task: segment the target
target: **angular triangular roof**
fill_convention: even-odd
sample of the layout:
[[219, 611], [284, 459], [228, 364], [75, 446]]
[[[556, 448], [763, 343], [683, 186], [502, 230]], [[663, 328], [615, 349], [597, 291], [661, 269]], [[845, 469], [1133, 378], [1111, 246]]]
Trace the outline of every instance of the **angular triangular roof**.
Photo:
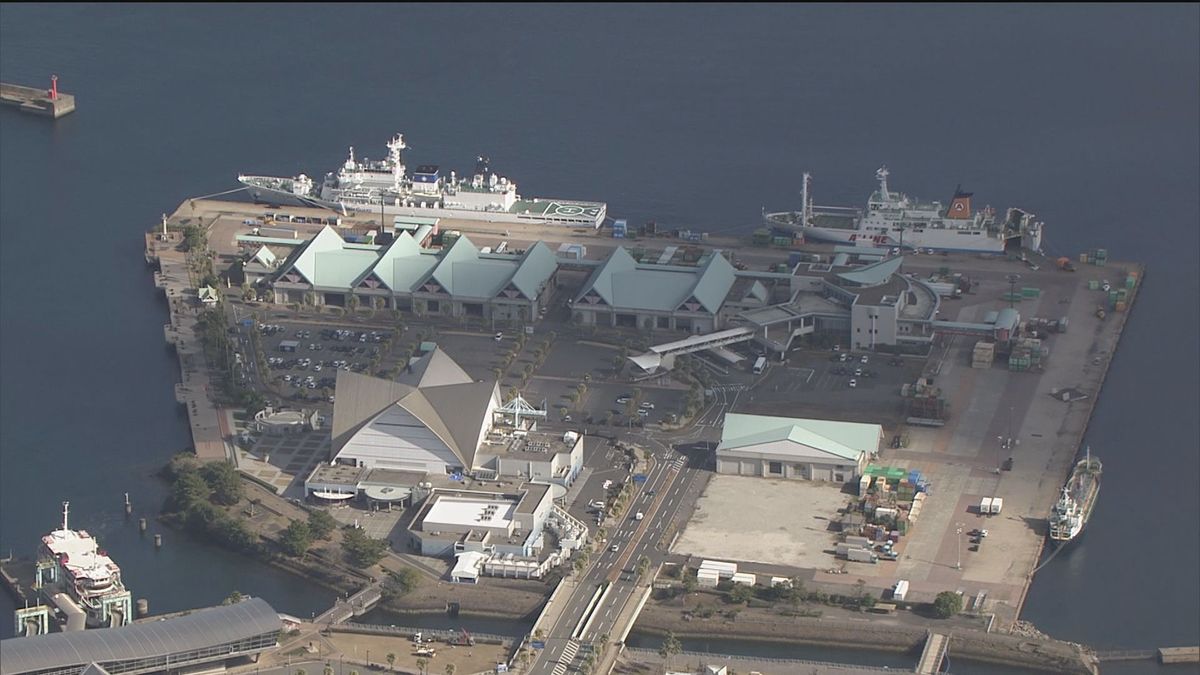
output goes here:
[[419, 388], [455, 384], [473, 383], [474, 381], [461, 367], [440, 348], [435, 348], [412, 364], [412, 373], [406, 371], [397, 378], [399, 382]]
[[314, 286], [337, 288], [349, 288], [367, 272], [377, 260], [378, 255], [372, 247], [350, 248], [332, 227], [324, 226], [321, 231], [304, 245], [299, 250], [291, 260], [280, 272], [280, 277], [293, 270], [303, 277], [306, 282]]
[[343, 371], [338, 371], [332, 433], [331, 458], [335, 457], [359, 431], [371, 423], [393, 405], [399, 406], [415, 417], [439, 438], [462, 462], [464, 467], [472, 467], [491, 397], [499, 395], [497, 382], [475, 382], [447, 355], [437, 348], [422, 359], [423, 367], [418, 371], [414, 367], [413, 379], [419, 386]]
[[408, 232], [404, 231], [399, 234], [383, 252], [380, 257], [362, 277], [355, 281], [356, 285], [372, 273], [388, 290], [402, 292], [411, 292], [418, 282], [426, 276], [436, 263], [437, 259], [434, 254], [422, 254], [423, 250]]
[[582, 288], [575, 301], [579, 301], [592, 290], [608, 304], [614, 306], [615, 292], [613, 286], [613, 276], [621, 272], [632, 271], [636, 269], [637, 263], [623, 246], [618, 246], [592, 275]]
[[336, 387], [337, 395], [335, 400], [331, 436], [331, 459], [335, 457], [356, 432], [381, 413], [385, 409], [416, 389], [409, 385], [338, 369], [336, 377]]
[[707, 311], [714, 314], [719, 311], [726, 297], [736, 278], [735, 269], [724, 256], [714, 252], [702, 269], [691, 292], [690, 296], [700, 303]]
[[887, 282], [900, 268], [903, 261], [903, 256], [896, 256], [847, 272], [837, 273], [839, 278], [855, 286], [867, 287], [880, 285]]
[[508, 283], [515, 287], [527, 300], [535, 300], [546, 282], [556, 270], [558, 263], [555, 254], [543, 242], [539, 241], [532, 246], [528, 248]]

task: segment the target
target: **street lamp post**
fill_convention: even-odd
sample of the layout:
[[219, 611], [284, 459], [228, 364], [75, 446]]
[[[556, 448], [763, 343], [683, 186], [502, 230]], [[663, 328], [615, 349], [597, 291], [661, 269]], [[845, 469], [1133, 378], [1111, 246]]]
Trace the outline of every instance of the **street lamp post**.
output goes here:
[[962, 569], [961, 562], [961, 537], [963, 525], [962, 523], [956, 523], [956, 569], [960, 570]]
[[1015, 303], [1015, 286], [1022, 276], [1014, 273], [1007, 275], [1007, 280], [1010, 286], [1010, 292], [1009, 296], [1010, 308], [1013, 308]]

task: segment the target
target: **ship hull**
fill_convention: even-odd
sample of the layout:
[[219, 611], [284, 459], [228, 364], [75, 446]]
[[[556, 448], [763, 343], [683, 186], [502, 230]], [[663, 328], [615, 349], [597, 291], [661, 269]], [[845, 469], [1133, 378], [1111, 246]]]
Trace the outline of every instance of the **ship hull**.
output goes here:
[[[905, 230], [903, 237], [904, 248], [927, 248], [939, 251], [1002, 254], [1006, 249], [1006, 241], [1001, 238], [983, 235], [961, 234], [954, 230], [936, 230], [920, 232]], [[872, 233], [854, 229], [831, 228], [796, 225], [778, 217], [785, 214], [767, 214], [763, 220], [766, 225], [801, 233], [807, 240], [838, 244], [880, 246], [900, 246], [900, 238], [886, 234]]]
[[[365, 214], [376, 214], [381, 213], [385, 216], [421, 217], [478, 221], [501, 224], [557, 225], [598, 228], [602, 225], [606, 217], [606, 205], [587, 205], [587, 214], [584, 207], [577, 208], [578, 215], [558, 218], [532, 214], [447, 207], [412, 206], [348, 201], [342, 202], [313, 197], [302, 197], [290, 192], [265, 186], [243, 183], [247, 191], [256, 202], [293, 204], [326, 208], [339, 213], [357, 212]], [[569, 206], [573, 203], [563, 199], [564, 204]]]

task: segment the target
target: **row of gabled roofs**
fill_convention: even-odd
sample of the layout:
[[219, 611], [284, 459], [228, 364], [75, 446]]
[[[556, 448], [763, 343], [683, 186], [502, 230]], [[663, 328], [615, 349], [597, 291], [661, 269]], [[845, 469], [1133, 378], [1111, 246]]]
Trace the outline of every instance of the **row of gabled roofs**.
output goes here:
[[327, 226], [295, 252], [280, 268], [278, 280], [293, 283], [306, 283], [320, 289], [377, 289], [400, 293], [411, 293], [419, 291], [442, 292], [459, 297], [489, 299], [502, 294], [532, 300], [536, 299], [557, 267], [556, 255], [544, 244], [538, 241], [519, 256], [483, 253], [465, 236], [461, 236], [449, 247], [439, 251], [422, 248], [408, 232], [402, 232], [386, 247], [346, 243], [333, 228]]

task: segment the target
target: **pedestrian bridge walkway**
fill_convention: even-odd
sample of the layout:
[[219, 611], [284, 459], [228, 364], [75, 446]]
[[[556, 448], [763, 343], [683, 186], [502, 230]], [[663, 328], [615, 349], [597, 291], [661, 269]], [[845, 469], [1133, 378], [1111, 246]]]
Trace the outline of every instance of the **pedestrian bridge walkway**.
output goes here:
[[947, 652], [949, 642], [949, 638], [945, 635], [929, 632], [922, 654], [914, 671], [921, 675], [932, 675], [938, 672]]
[[312, 622], [319, 625], [327, 625], [340, 624], [347, 621], [351, 618], [365, 614], [376, 606], [382, 597], [381, 584], [377, 582], [367, 587], [345, 600], [338, 598], [330, 609], [315, 618]]
[[690, 336], [684, 339], [653, 346], [645, 353], [630, 357], [630, 361], [646, 372], [656, 372], [660, 367], [668, 369], [672, 367], [674, 357], [685, 354], [724, 346], [750, 340], [754, 337], [754, 329], [750, 327], [740, 327], [701, 335]]

